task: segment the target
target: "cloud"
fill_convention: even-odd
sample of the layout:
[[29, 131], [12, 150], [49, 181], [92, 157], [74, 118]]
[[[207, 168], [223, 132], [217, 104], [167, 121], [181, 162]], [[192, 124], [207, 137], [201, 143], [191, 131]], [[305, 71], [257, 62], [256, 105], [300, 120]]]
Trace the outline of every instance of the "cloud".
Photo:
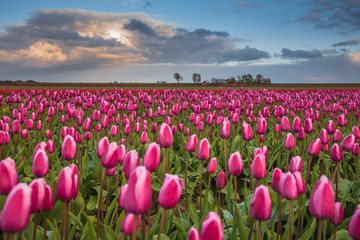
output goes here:
[[171, 23], [159, 21], [143, 13], [127, 13], [119, 14], [69, 9], [44, 9], [32, 12], [24, 24], [12, 25], [6, 27], [4, 32], [0, 33], [0, 57], [0, 63], [10, 68], [39, 69], [45, 69], [57, 72], [80, 69], [88, 69], [144, 63], [150, 64], [167, 63], [199, 64], [254, 61], [269, 57], [269, 53], [252, 47], [246, 46], [242, 48], [234, 47], [240, 40], [236, 38], [231, 38], [229, 33], [224, 31], [217, 31], [201, 28], [190, 30], [178, 27], [175, 23]]
[[262, 7], [262, 4], [260, 3], [248, 3], [244, 1], [237, 1], [236, 3], [235, 1], [235, 6], [239, 8], [255, 8]]
[[359, 64], [360, 62], [360, 51], [356, 52], [349, 52], [347, 55], [351, 62]]
[[333, 47], [344, 46], [351, 46], [355, 45], [360, 44], [360, 39], [355, 39], [357, 40], [350, 40], [337, 43], [332, 45]]
[[317, 50], [312, 50], [308, 51], [304, 50], [291, 50], [287, 48], [283, 48], [281, 51], [281, 53], [280, 57], [284, 58], [293, 59], [306, 59], [319, 58], [323, 57], [323, 55], [321, 51]]
[[307, 3], [310, 5], [310, 10], [303, 16], [298, 20], [301, 22], [313, 24], [317, 28], [331, 28], [336, 29], [343, 33], [354, 32], [360, 30], [360, 1], [356, 0], [335, 0], [331, 1], [317, 0], [312, 0]]

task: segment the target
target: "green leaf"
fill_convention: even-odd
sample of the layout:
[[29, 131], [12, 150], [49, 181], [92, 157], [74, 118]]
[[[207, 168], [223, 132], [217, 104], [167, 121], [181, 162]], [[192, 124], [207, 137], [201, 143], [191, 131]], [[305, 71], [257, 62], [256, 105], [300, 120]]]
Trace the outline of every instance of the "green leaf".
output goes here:
[[76, 216], [71, 212], [69, 212], [69, 218], [74, 222], [75, 226], [77, 226], [80, 231], [83, 231], [83, 227], [84, 229], [83, 225], [79, 219], [80, 219], [80, 217], [81, 213], [80, 212], [78, 216]]
[[[160, 235], [160, 240], [170, 240], [170, 238], [163, 234]], [[156, 236], [152, 236], [154, 237], [151, 239], [156, 240], [158, 239], [158, 235], [154, 235]]]
[[239, 230], [240, 235], [240, 239], [248, 239], [248, 235], [246, 230], [245, 227], [243, 219], [239, 209], [237, 205], [235, 204], [234, 203], [236, 214], [236, 221], [237, 227]]
[[305, 230], [305, 231], [300, 237], [301, 240], [307, 240], [311, 238], [314, 234], [316, 229], [316, 218], [313, 218], [313, 219], [310, 224], [308, 224], [306, 229]]

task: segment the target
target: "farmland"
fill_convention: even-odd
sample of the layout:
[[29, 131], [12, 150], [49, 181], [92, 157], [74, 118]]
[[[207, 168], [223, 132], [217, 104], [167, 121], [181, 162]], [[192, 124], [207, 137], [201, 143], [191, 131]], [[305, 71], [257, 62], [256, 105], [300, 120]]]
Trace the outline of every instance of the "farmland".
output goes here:
[[9, 85], [1, 84], [0, 152], [0, 228], [3, 239], [170, 239], [360, 239], [360, 185], [358, 165], [360, 130], [360, 85], [277, 85], [244, 87], [240, 86], [166, 85], [76, 84], [36, 84]]

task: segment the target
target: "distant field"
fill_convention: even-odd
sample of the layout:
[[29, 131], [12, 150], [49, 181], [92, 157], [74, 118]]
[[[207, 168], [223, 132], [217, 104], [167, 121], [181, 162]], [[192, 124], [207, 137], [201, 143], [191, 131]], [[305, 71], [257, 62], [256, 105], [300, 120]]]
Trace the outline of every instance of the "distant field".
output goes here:
[[333, 89], [331, 88], [340, 89], [360, 89], [360, 84], [283, 84], [261, 85], [251, 85], [247, 86], [239, 85], [205, 85], [183, 84], [119, 84], [99, 83], [85, 84], [51, 83], [23, 83], [19, 84], [13, 83], [14, 84], [6, 83], [0, 83], [0, 89], [10, 89], [8, 90], [17, 89], [110, 89], [115, 88], [122, 89], [120, 88], [127, 89], [175, 89], [179, 88], [193, 90], [191, 89], [208, 90], [215, 90], [220, 88], [225, 89], [229, 87], [232, 89], [240, 89], [242, 86], [246, 89], [264, 89], [262, 88], [271, 89]]

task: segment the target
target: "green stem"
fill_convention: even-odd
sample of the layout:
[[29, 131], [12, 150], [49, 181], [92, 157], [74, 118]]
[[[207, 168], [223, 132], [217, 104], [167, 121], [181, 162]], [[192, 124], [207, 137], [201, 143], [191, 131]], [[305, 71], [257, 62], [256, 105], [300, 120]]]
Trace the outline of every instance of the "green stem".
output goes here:
[[318, 227], [317, 240], [321, 240], [322, 239], [322, 235], [321, 232], [322, 234], [322, 230], [323, 220], [322, 219], [317, 220], [319, 221]]
[[34, 220], [33, 235], [33, 240], [37, 239], [36, 238], [37, 226], [37, 216], [38, 212], [35, 212], [34, 216]]
[[132, 239], [132, 240], [136, 240], [137, 230], [137, 226], [138, 216], [136, 213], [134, 216], [133, 226]]
[[204, 161], [202, 161], [201, 173], [200, 182], [200, 192], [199, 190], [200, 198], [200, 220], [202, 217], [202, 187], [203, 179], [203, 175]]
[[166, 209], [164, 209], [164, 210], [160, 224], [159, 230], [157, 238], [157, 240], [160, 240], [161, 235], [162, 227], [166, 218]]
[[186, 205], [187, 210], [188, 208], [189, 203], [188, 198], [187, 183], [187, 176], [188, 164], [190, 152], [188, 152], [186, 163], [185, 174], [185, 189]]

